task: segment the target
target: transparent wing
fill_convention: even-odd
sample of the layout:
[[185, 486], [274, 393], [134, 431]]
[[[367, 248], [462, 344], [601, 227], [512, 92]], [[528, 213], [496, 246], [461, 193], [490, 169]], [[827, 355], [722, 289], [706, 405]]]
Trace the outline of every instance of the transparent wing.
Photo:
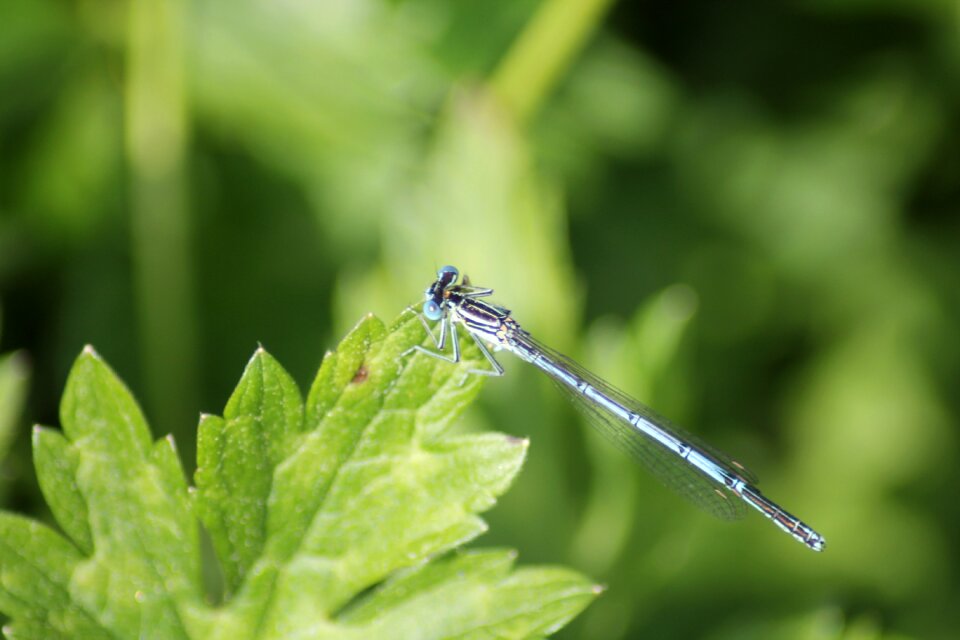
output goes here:
[[[743, 517], [746, 505], [722, 485], [700, 471], [675, 452], [652, 439], [633, 425], [606, 411], [559, 380], [553, 380], [585, 416], [593, 427], [617, 446], [631, 455], [663, 484], [715, 516], [728, 521]], [[578, 377], [631, 411], [682, 441], [692, 446], [734, 475], [744, 479], [750, 484], [756, 484], [757, 478], [739, 463], [727, 455], [701, 442], [694, 436], [679, 428], [638, 401], [594, 375], [567, 357], [535, 341], [527, 335], [523, 339], [529, 342], [556, 364]]]

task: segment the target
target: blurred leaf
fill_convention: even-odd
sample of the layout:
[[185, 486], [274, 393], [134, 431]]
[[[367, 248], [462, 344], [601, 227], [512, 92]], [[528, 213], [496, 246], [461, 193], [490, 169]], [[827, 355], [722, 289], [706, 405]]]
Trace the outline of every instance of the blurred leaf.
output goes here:
[[678, 146], [678, 165], [689, 188], [687, 200], [753, 242], [788, 274], [806, 279], [835, 278], [836, 273], [877, 253], [891, 239], [902, 194], [899, 186], [913, 174], [943, 125], [943, 114], [926, 87], [908, 74], [906, 65], [893, 60], [869, 69], [854, 81], [837, 89], [825, 114], [782, 127], [758, 104], [745, 104], [727, 98], [689, 110]]
[[356, 289], [368, 290], [360, 299], [376, 299], [384, 308], [416, 301], [438, 267], [453, 263], [478, 284], [495, 288], [498, 301], [515, 310], [522, 323], [558, 346], [569, 341], [576, 323], [579, 299], [566, 246], [565, 213], [561, 194], [554, 183], [540, 175], [523, 132], [517, 128], [489, 95], [479, 88], [465, 88], [454, 95], [440, 117], [435, 138], [416, 180], [391, 204], [392, 211], [384, 227], [382, 239], [386, 270], [341, 281], [341, 291], [355, 294], [341, 297], [340, 319], [356, 314]]
[[612, 3], [608, 0], [547, 0], [542, 2], [506, 53], [489, 80], [489, 88], [498, 99], [498, 103], [517, 122], [527, 122], [538, 113], [544, 101], [551, 95], [555, 85], [566, 73], [571, 62], [595, 32]]
[[56, 245], [65, 240], [77, 241], [89, 238], [96, 227], [112, 209], [110, 201], [122, 183], [121, 164], [122, 153], [120, 132], [115, 125], [121, 114], [116, 89], [98, 75], [82, 76], [73, 79], [63, 89], [55, 109], [48, 117], [30, 150], [28, 161], [29, 174], [24, 189], [23, 209], [31, 213], [29, 220], [47, 240]]
[[730, 626], [710, 634], [711, 639], [761, 640], [768, 638], [776, 638], [784, 640], [906, 640], [907, 636], [883, 631], [882, 627], [873, 616], [865, 615], [845, 620], [841, 611], [834, 608], [824, 608], [803, 615], [787, 616], [778, 619], [761, 617]]
[[199, 117], [212, 131], [238, 142], [271, 166], [299, 181], [316, 201], [323, 229], [340, 241], [332, 245], [345, 249], [369, 238], [381, 210], [405, 178], [415, 155], [416, 134], [429, 124], [430, 112], [443, 90], [438, 71], [421, 48], [419, 18], [374, 0], [340, 0], [322, 3], [284, 3], [280, 9], [257, 2], [211, 0], [194, 6], [190, 72], [193, 96]]
[[0, 356], [0, 461], [6, 456], [13, 440], [14, 440], [26, 397], [29, 378], [29, 368], [24, 354], [20, 352], [7, 353]]
[[23, 353], [17, 352], [0, 355], [0, 460], [5, 456], [16, 433], [26, 396], [29, 377], [29, 368]]
[[[452, 3], [441, 0], [404, 0], [403, 5], [413, 10], [423, 26], [429, 30], [433, 57], [447, 69], [447, 73], [453, 78], [480, 77], [489, 72], [541, 4], [541, 0], [462, 0]], [[482, 23], [482, 30], [476, 27]]]
[[37, 0], [26, 2], [7, 1], [0, 4], [0, 24], [4, 25], [0, 39], [0, 87], [5, 98], [0, 103], [0, 122], [9, 117], [23, 115], [22, 111], [33, 105], [38, 98], [48, 93], [55, 85], [50, 76], [38, 76], [38, 72], [45, 72], [64, 55], [70, 40], [68, 13], [60, 3], [47, 0]]
[[[533, 127], [538, 157], [542, 157], [547, 170], [559, 171], [564, 177], [570, 193], [589, 205], [595, 206], [598, 199], [615, 194], [592, 193], [593, 189], [601, 190], [607, 187], [604, 180], [609, 170], [605, 160], [654, 157], [670, 139], [681, 102], [676, 80], [650, 56], [620, 40], [604, 34], [585, 52], [581, 60], [572, 66], [569, 77]], [[602, 219], [603, 213], [589, 208], [576, 213], [594, 219]]]
[[16, 436], [16, 429], [27, 393], [27, 385], [30, 375], [30, 371], [24, 354], [19, 352], [0, 354], [0, 460], [6, 457], [10, 444]]
[[[12, 638], [429, 638], [537, 638], [559, 629], [597, 596], [596, 586], [570, 570], [549, 567], [512, 570], [513, 551], [470, 552], [429, 561], [484, 532], [486, 525], [476, 514], [491, 507], [521, 469], [527, 441], [491, 433], [463, 436], [445, 436], [446, 428], [480, 390], [482, 380], [465, 372], [482, 357], [474, 347], [457, 367], [420, 354], [403, 355], [426, 337], [414, 314], [404, 314], [390, 330], [368, 315], [324, 361], [304, 405], [294, 381], [263, 348], [255, 353], [221, 417], [204, 416], [200, 428], [196, 490], [192, 499], [170, 437], [153, 442], [144, 419], [131, 394], [95, 352], [87, 347], [71, 369], [61, 407], [63, 433], [37, 428], [34, 438], [35, 463], [43, 492], [66, 537], [19, 516], [0, 513], [0, 609], [14, 620], [5, 631]], [[225, 572], [229, 596], [223, 608], [210, 609], [200, 585], [200, 556], [195, 514], [206, 526]]]
[[670, 122], [679, 101], [673, 78], [653, 59], [613, 38], [603, 38], [585, 54], [582, 61], [572, 69], [569, 84], [558, 102], [575, 114], [577, 121], [576, 130], [592, 138], [597, 146], [609, 153], [626, 155], [653, 151], [670, 129]]
[[[832, 543], [847, 550], [836, 562], [857, 574], [848, 578], [894, 598], [911, 598], [917, 589], [950, 584], [950, 575], [942, 560], [953, 541], [950, 535], [935, 528], [929, 516], [918, 512], [912, 500], [903, 500], [900, 488], [904, 481], [944, 465], [957, 443], [940, 400], [923, 381], [916, 352], [899, 337], [909, 333], [909, 324], [890, 323], [891, 315], [865, 318], [855, 331], [819, 355], [791, 393], [788, 418], [796, 467], [808, 480], [798, 501], [819, 505]], [[880, 519], [887, 525], [871, 538], [871, 545], [860, 545], [854, 531]], [[838, 469], [830, 482], [823, 477], [822, 469]]]

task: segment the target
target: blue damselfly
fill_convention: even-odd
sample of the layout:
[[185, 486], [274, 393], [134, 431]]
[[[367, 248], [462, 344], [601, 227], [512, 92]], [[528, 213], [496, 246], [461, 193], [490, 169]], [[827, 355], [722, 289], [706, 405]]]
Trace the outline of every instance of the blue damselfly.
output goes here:
[[[600, 432], [634, 457], [662, 482], [716, 516], [725, 519], [741, 518], [748, 504], [779, 527], [812, 550], [821, 551], [825, 548], [824, 537], [759, 492], [755, 476], [733, 459], [700, 442], [625, 393], [613, 387], [568, 358], [537, 341], [512, 318], [509, 309], [482, 300], [494, 293], [492, 289], [473, 286], [465, 276], [461, 282], [457, 268], [447, 265], [438, 271], [436, 280], [427, 288], [419, 317], [438, 350], [417, 346], [411, 349], [450, 362], [460, 362], [461, 353], [457, 328], [463, 327], [489, 363], [491, 369], [471, 369], [470, 373], [500, 377], [505, 372], [490, 351], [506, 350], [540, 369], [564, 389]], [[427, 320], [441, 323], [439, 337], [435, 336]], [[443, 354], [448, 338], [452, 347], [452, 355]]]

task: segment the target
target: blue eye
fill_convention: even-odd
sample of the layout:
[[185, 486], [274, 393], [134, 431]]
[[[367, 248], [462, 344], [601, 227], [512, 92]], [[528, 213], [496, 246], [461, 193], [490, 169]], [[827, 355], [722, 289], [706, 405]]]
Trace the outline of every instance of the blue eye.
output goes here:
[[435, 321], [440, 319], [442, 315], [441, 307], [434, 300], [427, 300], [423, 306], [423, 314], [427, 319]]
[[455, 282], [459, 275], [459, 272], [457, 268], [453, 266], [448, 265], [443, 267], [438, 270], [438, 279], [445, 280], [444, 276], [448, 274], [452, 275], [452, 278], [450, 278], [449, 282]]

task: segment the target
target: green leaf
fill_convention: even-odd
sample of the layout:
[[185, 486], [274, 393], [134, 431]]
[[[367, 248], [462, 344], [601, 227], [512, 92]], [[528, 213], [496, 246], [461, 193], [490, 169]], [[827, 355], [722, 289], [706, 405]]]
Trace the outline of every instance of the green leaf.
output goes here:
[[79, 453], [59, 432], [35, 426], [33, 437], [33, 447], [34, 463], [41, 489], [53, 514], [63, 530], [79, 549], [87, 555], [93, 552], [93, 541], [89, 523], [89, 515], [86, 501], [75, 480], [79, 461]]
[[[454, 551], [487, 529], [479, 513], [491, 507], [520, 471], [528, 442], [496, 433], [450, 435], [447, 428], [481, 390], [481, 378], [466, 374], [482, 360], [475, 347], [464, 348], [463, 362], [456, 366], [409, 350], [426, 339], [421, 323], [408, 312], [389, 329], [369, 315], [324, 360], [305, 402], [291, 377], [263, 348], [257, 349], [221, 416], [203, 415], [199, 426], [196, 489], [191, 495], [171, 438], [153, 441], [141, 411], [127, 389], [92, 349], [86, 349], [71, 370], [61, 408], [64, 433], [38, 427], [34, 433], [34, 456], [41, 488], [64, 535], [18, 516], [0, 513], [0, 609], [13, 619], [7, 635], [24, 638], [192, 638], [236, 640], [282, 638], [540, 638], [556, 630], [591, 602], [598, 590], [580, 574], [554, 567], [513, 569], [513, 551]], [[208, 530], [225, 578], [225, 603], [214, 609], [200, 587], [199, 522]]]
[[261, 348], [253, 356], [224, 411], [225, 418], [202, 416], [198, 439], [198, 467], [195, 475], [199, 515], [210, 531], [223, 567], [228, 591], [233, 592], [263, 550], [266, 534], [267, 503], [276, 466], [289, 454], [292, 438], [300, 432], [303, 422], [303, 405], [297, 385], [275, 360]]
[[[417, 568], [390, 581], [360, 605], [343, 616], [343, 621], [354, 624], [372, 624], [371, 636], [389, 637], [392, 631], [397, 637], [522, 638], [545, 635], [557, 630], [598, 593], [600, 588], [586, 584], [580, 575], [565, 569], [551, 568], [511, 570], [516, 555], [513, 551], [485, 550], [461, 554]], [[435, 615], [442, 610], [446, 615]]]
[[29, 369], [22, 353], [14, 352], [0, 355], [0, 458], [5, 456], [15, 435], [26, 394], [29, 375]]
[[13, 514], [0, 513], [0, 567], [2, 571], [2, 586], [0, 590], [0, 609], [14, 621], [3, 630], [6, 636], [12, 638], [106, 638], [110, 636], [74, 598], [70, 583], [83, 559], [78, 551], [58, 534], [41, 524]]
[[[70, 603], [85, 612], [103, 634], [118, 637], [189, 638], [184, 618], [202, 602], [199, 574], [200, 562], [197, 529], [190, 508], [185, 479], [171, 442], [165, 438], [153, 443], [143, 415], [129, 391], [99, 356], [88, 346], [71, 369], [61, 406], [63, 436], [39, 428], [35, 433], [35, 460], [41, 487], [60, 526], [82, 554], [68, 577]], [[77, 637], [56, 618], [47, 617], [52, 628], [70, 637]], [[4, 553], [0, 560], [5, 567], [10, 558]]]

